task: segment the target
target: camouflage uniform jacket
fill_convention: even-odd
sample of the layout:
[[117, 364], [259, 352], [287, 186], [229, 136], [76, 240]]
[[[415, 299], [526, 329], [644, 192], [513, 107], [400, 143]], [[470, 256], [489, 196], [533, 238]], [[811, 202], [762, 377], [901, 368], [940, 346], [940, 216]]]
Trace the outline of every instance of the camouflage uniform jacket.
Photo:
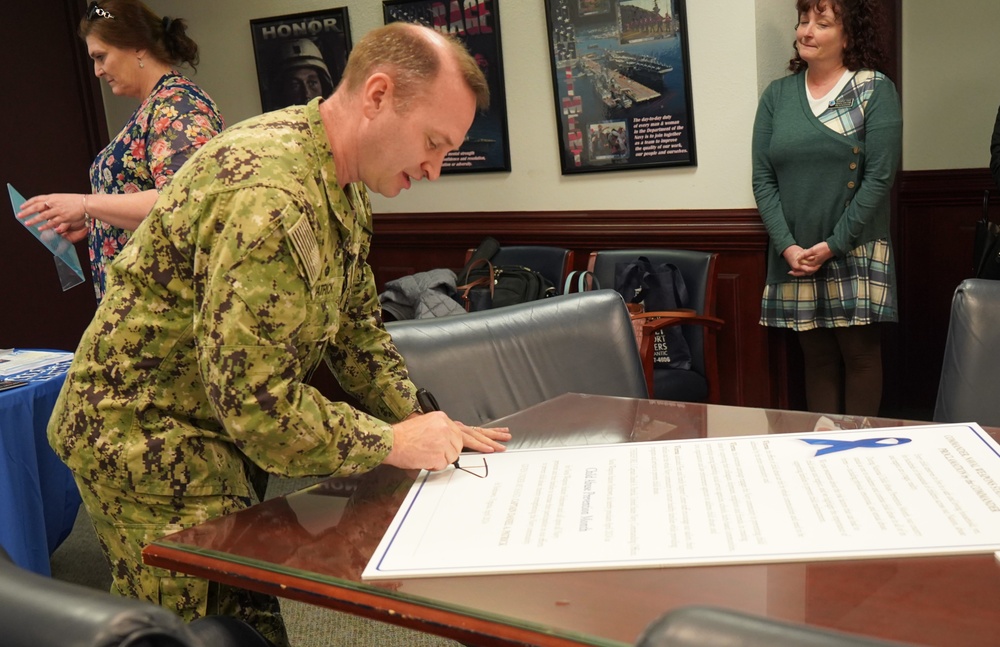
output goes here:
[[[392, 445], [391, 421], [398, 421], [416, 409], [415, 390], [382, 323], [372, 271], [366, 262], [371, 236], [371, 207], [363, 186], [348, 185], [352, 199], [339, 187], [329, 141], [315, 102], [266, 114], [231, 127], [202, 147], [178, 172], [110, 269], [108, 293], [82, 338], [48, 427], [49, 443], [78, 476], [135, 491], [164, 495], [248, 494], [245, 458], [272, 473], [293, 476], [355, 473], [382, 462]], [[343, 388], [374, 416], [327, 399], [305, 382], [324, 357]]]

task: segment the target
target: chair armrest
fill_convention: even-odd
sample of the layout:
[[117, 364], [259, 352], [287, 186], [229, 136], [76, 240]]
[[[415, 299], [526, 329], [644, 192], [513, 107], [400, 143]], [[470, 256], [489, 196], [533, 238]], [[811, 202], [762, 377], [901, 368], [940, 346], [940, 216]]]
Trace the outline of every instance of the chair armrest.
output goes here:
[[652, 319], [655, 320], [643, 323], [643, 332], [654, 331], [673, 325], [703, 325], [712, 330], [718, 330], [724, 325], [725, 321], [715, 316], [700, 315], [692, 310], [673, 310], [669, 311], [654, 311], [639, 313], [634, 313], [630, 315], [633, 320]]
[[713, 333], [721, 328], [725, 322], [717, 317], [697, 314], [694, 310], [684, 309], [683, 310], [657, 311], [634, 313], [630, 315], [633, 321], [651, 320], [642, 322], [642, 340], [639, 349], [650, 399], [654, 397], [654, 332], [674, 325], [700, 325], [705, 327], [707, 331]]

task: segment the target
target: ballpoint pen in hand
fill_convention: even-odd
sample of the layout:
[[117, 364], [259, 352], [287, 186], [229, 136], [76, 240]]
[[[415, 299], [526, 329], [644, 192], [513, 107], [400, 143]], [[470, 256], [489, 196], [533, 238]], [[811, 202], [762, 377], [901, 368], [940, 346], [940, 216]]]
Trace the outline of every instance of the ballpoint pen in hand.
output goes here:
[[[416, 394], [419, 405], [423, 413], [428, 413], [434, 411], [440, 411], [440, 408], [434, 396], [427, 390], [423, 388], [419, 388]], [[458, 457], [453, 463], [453, 466], [460, 469]]]

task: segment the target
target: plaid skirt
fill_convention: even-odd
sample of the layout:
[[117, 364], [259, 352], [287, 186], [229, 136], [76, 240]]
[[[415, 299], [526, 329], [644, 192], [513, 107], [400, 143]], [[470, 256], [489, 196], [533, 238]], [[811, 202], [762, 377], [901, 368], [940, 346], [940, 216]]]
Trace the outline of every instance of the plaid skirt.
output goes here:
[[897, 321], [896, 290], [890, 245], [886, 239], [879, 239], [854, 248], [845, 257], [828, 260], [819, 271], [809, 277], [789, 277], [788, 281], [765, 285], [762, 300], [760, 324], [765, 326], [787, 328], [800, 332], [820, 328], [829, 328]]

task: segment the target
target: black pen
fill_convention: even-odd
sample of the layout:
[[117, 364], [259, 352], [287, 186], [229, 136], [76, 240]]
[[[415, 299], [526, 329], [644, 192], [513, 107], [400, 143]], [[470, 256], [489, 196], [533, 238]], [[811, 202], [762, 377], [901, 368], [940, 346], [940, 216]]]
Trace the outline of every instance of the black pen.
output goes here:
[[[434, 411], [440, 411], [440, 408], [434, 396], [427, 390], [419, 387], [416, 394], [418, 403], [423, 413], [428, 413]], [[457, 457], [453, 463], [454, 467], [459, 468], [459, 461]]]

